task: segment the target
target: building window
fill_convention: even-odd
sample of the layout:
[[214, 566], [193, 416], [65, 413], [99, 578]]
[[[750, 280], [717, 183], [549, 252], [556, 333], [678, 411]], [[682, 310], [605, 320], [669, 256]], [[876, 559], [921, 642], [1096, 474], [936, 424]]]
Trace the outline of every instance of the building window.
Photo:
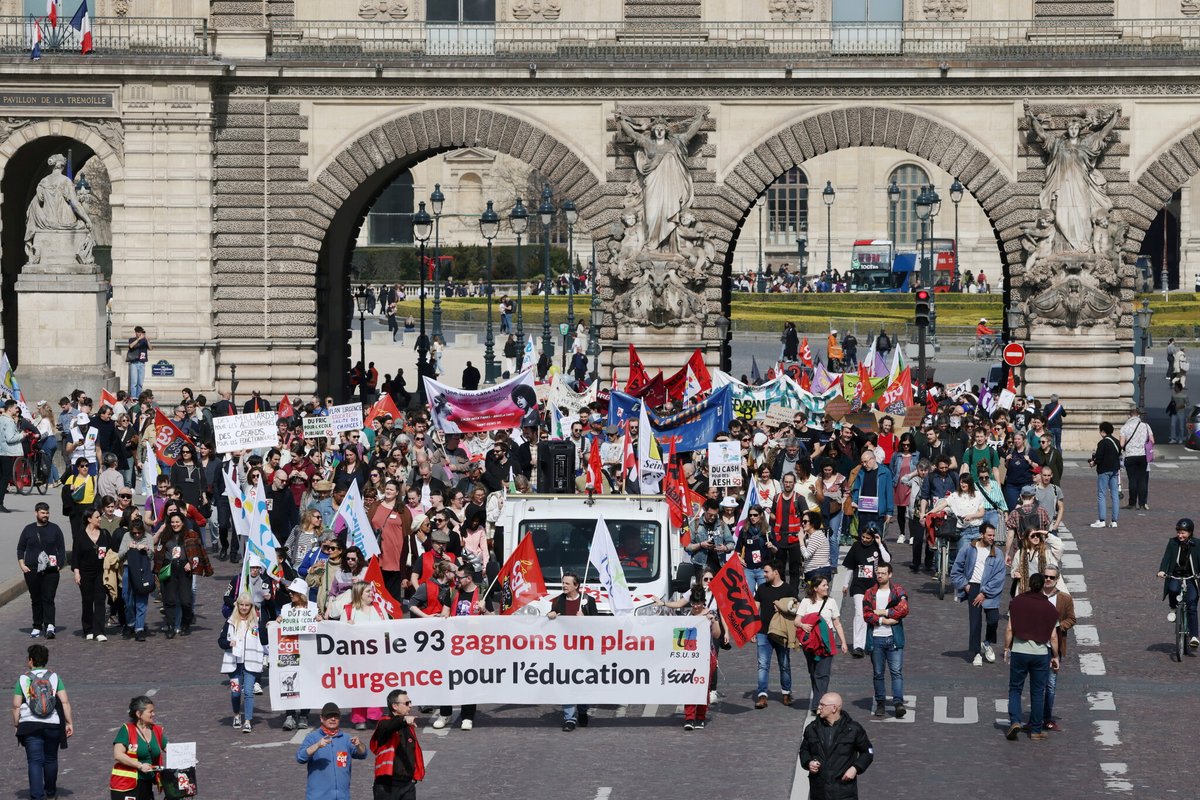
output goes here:
[[432, 22], [496, 22], [495, 0], [427, 0], [427, 21]]
[[911, 249], [915, 247], [920, 235], [920, 223], [915, 211], [915, 202], [922, 187], [930, 183], [928, 175], [921, 167], [911, 164], [905, 164], [894, 170], [889, 178], [889, 184], [894, 180], [900, 191], [900, 198], [894, 210], [894, 229], [892, 235], [897, 250], [906, 248]]
[[832, 22], [837, 23], [892, 22], [903, 22], [903, 0], [833, 0], [832, 11]]
[[380, 194], [368, 213], [368, 245], [396, 245], [413, 243], [412, 216], [414, 209], [414, 195], [413, 178], [410, 171], [405, 170]]
[[808, 224], [808, 178], [799, 167], [793, 167], [776, 180], [767, 190], [767, 244], [771, 246], [780, 246], [794, 248], [796, 238], [806, 236]]

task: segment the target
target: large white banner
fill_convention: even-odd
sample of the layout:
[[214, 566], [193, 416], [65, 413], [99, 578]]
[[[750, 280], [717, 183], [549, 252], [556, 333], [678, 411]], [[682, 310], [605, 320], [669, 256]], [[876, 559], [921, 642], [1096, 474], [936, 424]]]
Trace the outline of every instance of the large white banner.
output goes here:
[[328, 417], [334, 434], [350, 431], [362, 430], [364, 426], [363, 408], [361, 402], [356, 402], [331, 407]]
[[242, 450], [250, 450], [278, 446], [277, 416], [274, 411], [258, 413], [238, 414], [213, 418], [213, 422], [216, 450], [219, 454]]
[[346, 708], [381, 705], [387, 693], [394, 688], [407, 688], [415, 705], [443, 706], [477, 703], [530, 704], [702, 704], [708, 700], [710, 632], [706, 617], [548, 617], [519, 615], [396, 620], [362, 625], [325, 621], [317, 623], [317, 633], [282, 637], [277, 623], [270, 623], [270, 695], [273, 708], [319, 707], [330, 700]]

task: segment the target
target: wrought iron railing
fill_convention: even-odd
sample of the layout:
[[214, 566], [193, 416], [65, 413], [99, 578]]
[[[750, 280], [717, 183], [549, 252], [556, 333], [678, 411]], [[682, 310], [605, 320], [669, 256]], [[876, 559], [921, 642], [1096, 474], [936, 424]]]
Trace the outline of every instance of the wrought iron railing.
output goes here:
[[545, 59], [575, 61], [788, 60], [844, 56], [977, 59], [984, 60], [1171, 59], [1200, 54], [1200, 19], [1165, 20], [963, 21], [877, 23], [779, 22], [554, 22], [432, 23], [405, 21], [280, 21], [273, 30], [272, 55], [283, 58], [344, 58], [485, 57], [491, 59]]
[[[143, 55], [204, 56], [208, 54], [208, 36], [207, 21], [202, 18], [163, 18], [91, 17], [92, 56], [125, 55]], [[43, 59], [71, 57], [81, 57], [81, 33], [70, 25], [68, 16], [59, 15], [57, 25], [51, 26], [46, 18], [35, 20], [30, 17], [0, 16], [0, 55], [30, 55], [40, 26], [42, 39], [41, 50]]]

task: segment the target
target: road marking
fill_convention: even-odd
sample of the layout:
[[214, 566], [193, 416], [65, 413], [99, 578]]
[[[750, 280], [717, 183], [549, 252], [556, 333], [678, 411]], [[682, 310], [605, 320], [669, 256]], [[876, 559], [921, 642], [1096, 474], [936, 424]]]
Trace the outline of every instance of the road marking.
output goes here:
[[1063, 553], [1061, 567], [1063, 569], [1083, 569], [1082, 557], [1076, 553]]
[[646, 704], [643, 710], [642, 717], [652, 717], [656, 716], [659, 706], [656, 704]]
[[1069, 551], [1074, 552], [1078, 550], [1078, 544], [1074, 540], [1061, 537], [1062, 541], [1062, 548], [1065, 552]]
[[995, 713], [1004, 715], [996, 718], [996, 723], [1007, 726], [1009, 724], [1008, 711], [1008, 700], [1003, 698], [994, 700]]
[[1177, 469], [1181, 466], [1178, 464], [1157, 462], [1154, 466], [1155, 469]]
[[292, 744], [301, 744], [309, 731], [306, 729], [298, 729], [289, 741]]
[[1084, 576], [1080, 574], [1066, 574], [1061, 574], [1062, 581], [1065, 585], [1068, 592], [1073, 596], [1086, 594], [1088, 590]]
[[1177, 458], [1180, 460], [1200, 460], [1200, 456], [1181, 455]]
[[282, 747], [293, 743], [289, 741], [276, 741], [278, 742], [273, 742], [247, 745], [243, 745], [243, 749], [260, 749]]
[[[800, 761], [799, 755], [797, 755], [793, 781], [788, 800], [808, 800], [810, 794], [809, 790], [808, 771]], [[810, 710], [805, 712], [805, 717], [800, 726], [800, 730], [804, 731], [815, 716]]]
[[963, 716], [951, 718], [948, 713], [948, 698], [944, 696], [934, 696], [933, 722], [937, 723], [952, 724], [974, 724], [979, 721], [978, 706], [978, 701], [976, 697], [964, 697], [963, 702]]
[[607, 800], [611, 795], [612, 791], [612, 787], [598, 787], [598, 789], [594, 800]]
[[1127, 771], [1127, 765], [1124, 763], [1102, 763], [1099, 765], [1102, 771], [1106, 775], [1105, 782], [1106, 788], [1110, 791], [1130, 792], [1134, 785], [1129, 781], [1124, 779], [1123, 777]]
[[158, 690], [157, 688], [153, 688], [146, 690], [145, 695], [147, 697], [153, 697], [157, 694]]
[[1096, 691], [1087, 693], [1087, 699], [1091, 711], [1095, 712], [1100, 711], [1116, 711], [1113, 693], [1108, 691]]
[[1086, 618], [1090, 618], [1092, 615], [1092, 606], [1090, 601], [1085, 599], [1075, 599], [1075, 611], [1077, 619]]
[[680, 715], [685, 714], [685, 709], [683, 704], [678, 704], [675, 709], [675, 714]]
[[1078, 645], [1089, 646], [1100, 646], [1100, 641], [1098, 631], [1095, 625], [1083, 625], [1077, 624], [1073, 629], [1076, 641]]
[[1079, 659], [1080, 669], [1083, 674], [1097, 676], [1106, 674], [1106, 669], [1102, 655], [1095, 653], [1084, 653], [1079, 655]]
[[1079, 467], [1079, 462], [1065, 461], [1063, 463], [1064, 468], [1071, 468], [1073, 469]]
[[1119, 721], [1113, 720], [1100, 720], [1092, 722], [1096, 732], [1094, 738], [1101, 745], [1107, 747], [1113, 747], [1121, 745], [1120, 732], [1120, 725]]

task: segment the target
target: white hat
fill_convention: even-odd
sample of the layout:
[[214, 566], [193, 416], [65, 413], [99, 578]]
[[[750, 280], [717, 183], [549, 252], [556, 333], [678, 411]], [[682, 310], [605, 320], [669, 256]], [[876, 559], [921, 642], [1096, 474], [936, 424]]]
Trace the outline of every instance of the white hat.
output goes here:
[[987, 319], [985, 318], [981, 318], [980, 321], [980, 323], [987, 323]]
[[249, 568], [259, 567], [258, 568], [264, 567], [260, 558], [254, 555], [249, 555], [247, 558]]
[[766, 434], [760, 431], [755, 434], [753, 438], [753, 445], [757, 447], [761, 447], [766, 445], [768, 441], [768, 438]]
[[736, 498], [731, 496], [726, 496], [719, 503], [720, 507], [725, 508], [737, 508], [739, 504]]
[[296, 578], [288, 585], [287, 590], [291, 593], [298, 594], [307, 597], [309, 592], [309, 587], [305, 580], [301, 578]]

